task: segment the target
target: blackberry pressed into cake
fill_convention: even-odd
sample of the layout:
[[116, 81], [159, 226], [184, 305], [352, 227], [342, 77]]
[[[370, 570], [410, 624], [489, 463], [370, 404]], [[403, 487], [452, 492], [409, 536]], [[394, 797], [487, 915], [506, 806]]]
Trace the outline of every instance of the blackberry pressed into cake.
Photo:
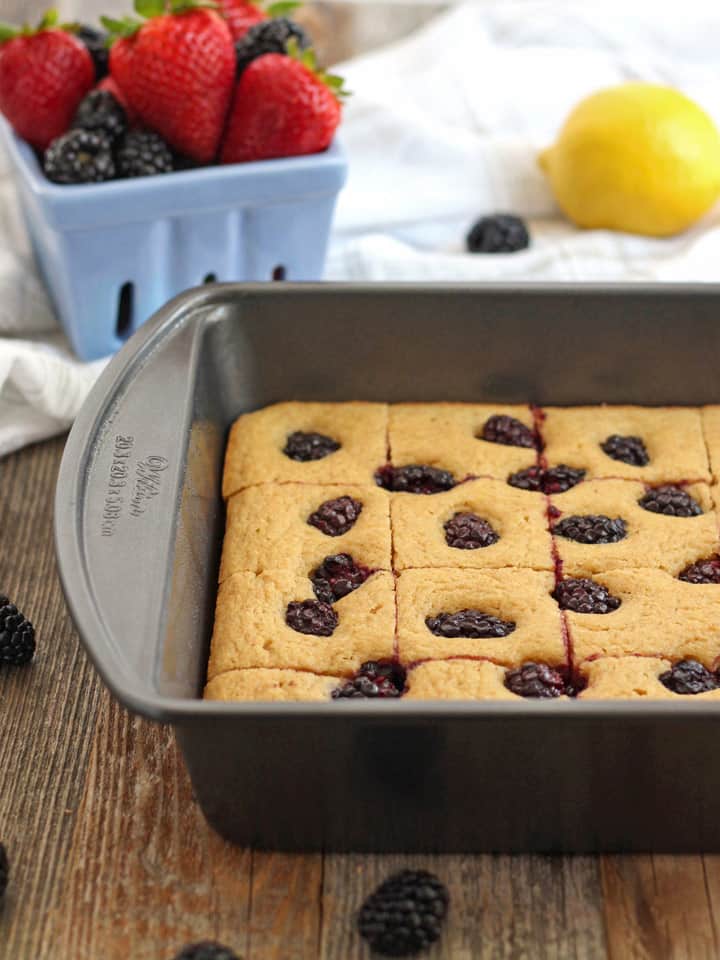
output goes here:
[[561, 698], [720, 699], [720, 407], [545, 407], [479, 404], [288, 403], [278, 404], [241, 416], [231, 428], [223, 479], [227, 519], [205, 698], [219, 700], [312, 701], [386, 699], [555, 700]]

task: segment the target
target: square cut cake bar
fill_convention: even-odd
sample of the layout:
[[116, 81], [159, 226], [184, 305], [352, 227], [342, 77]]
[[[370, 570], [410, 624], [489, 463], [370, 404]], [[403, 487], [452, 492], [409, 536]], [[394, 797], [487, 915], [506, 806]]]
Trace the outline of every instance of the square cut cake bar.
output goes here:
[[397, 580], [398, 634], [398, 651], [401, 661], [407, 664], [426, 659], [477, 656], [514, 666], [526, 660], [538, 660], [554, 664], [565, 664], [566, 652], [562, 618], [557, 604], [551, 597], [554, 579], [551, 573], [520, 569], [484, 570], [413, 569], [401, 572]]
[[720, 654], [720, 585], [688, 583], [660, 570], [616, 570], [593, 574], [593, 580], [606, 588], [612, 598], [621, 603], [609, 613], [582, 613], [571, 610], [565, 610], [575, 660], [582, 661], [594, 656], [624, 656], [633, 654], [666, 657], [676, 660], [693, 658], [713, 669]]
[[313, 701], [326, 701], [331, 699], [332, 693], [342, 682], [342, 678], [338, 676], [322, 675], [306, 671], [291, 669], [265, 668], [245, 668], [231, 670], [217, 675], [206, 684], [204, 698], [209, 700], [294, 702]]
[[450, 660], [433, 660], [420, 663], [410, 670], [407, 679], [405, 699], [412, 700], [521, 700], [518, 696], [510, 691], [505, 684], [507, 668], [490, 661], [463, 659], [459, 658]]
[[544, 418], [540, 427], [544, 445], [544, 455], [549, 465], [564, 464], [586, 470], [586, 479], [605, 478], [633, 479], [653, 484], [701, 481], [709, 482], [711, 476], [700, 411], [696, 408], [617, 406], [592, 406], [594, 407], [543, 408]]
[[392, 658], [395, 646], [395, 604], [393, 575], [386, 572], [374, 572], [362, 585], [333, 604], [317, 601], [308, 577], [289, 575], [286, 571], [258, 574], [239, 572], [223, 582], [219, 589], [208, 671], [209, 681], [224, 672], [245, 667], [269, 667], [307, 670], [322, 674], [350, 674], [364, 661]]
[[578, 673], [587, 686], [579, 694], [578, 699], [630, 699], [681, 700], [701, 703], [707, 700], [720, 700], [720, 688], [698, 690], [695, 695], [687, 696], [669, 689], [660, 678], [667, 677], [673, 666], [672, 661], [667, 658], [633, 655], [631, 656], [603, 657], [583, 662], [578, 665]]
[[528, 405], [499, 405], [448, 403], [426, 404], [392, 404], [389, 409], [389, 445], [391, 462], [396, 466], [422, 464], [449, 471], [458, 482], [469, 476], [484, 476], [504, 480], [512, 473], [535, 464], [537, 459], [537, 440], [533, 411]]
[[592, 576], [595, 572], [612, 569], [657, 568], [676, 574], [695, 560], [713, 554], [717, 548], [718, 533], [710, 486], [701, 482], [683, 489], [694, 501], [697, 516], [674, 516], [656, 512], [640, 505], [648, 491], [643, 483], [618, 480], [592, 480], [584, 482], [556, 497], [551, 497], [553, 512], [553, 538], [564, 571], [573, 576]]
[[300, 484], [262, 484], [244, 489], [229, 499], [220, 573], [220, 582], [241, 571], [254, 572], [289, 570], [299, 575], [307, 574], [318, 566], [328, 555], [349, 554], [359, 564], [372, 569], [392, 570], [389, 498], [385, 492], [374, 486]]
[[311, 403], [288, 402], [276, 404], [239, 417], [231, 429], [226, 454], [223, 481], [223, 495], [226, 499], [246, 486], [271, 482], [285, 482], [374, 484], [374, 472], [387, 460], [388, 406], [378, 403]]
[[541, 570], [553, 570], [552, 544], [548, 529], [546, 500], [542, 494], [520, 490], [499, 479], [478, 479], [461, 484], [451, 490], [428, 497], [397, 493], [392, 495], [390, 508], [393, 534], [393, 564], [397, 571], [413, 568], [443, 567], [456, 569], [476, 568], [524, 567]]

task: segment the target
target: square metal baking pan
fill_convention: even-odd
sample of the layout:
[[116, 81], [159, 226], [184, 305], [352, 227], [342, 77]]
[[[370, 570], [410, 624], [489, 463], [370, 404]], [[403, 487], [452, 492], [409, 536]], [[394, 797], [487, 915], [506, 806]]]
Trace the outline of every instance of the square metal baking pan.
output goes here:
[[474, 401], [479, 402], [698, 404], [720, 402], [720, 287], [368, 286], [217, 285], [190, 292], [166, 305], [126, 346], [102, 375], [72, 430], [63, 459], [56, 497], [56, 544], [62, 582], [79, 634], [104, 681], [127, 708], [174, 726], [200, 803], [211, 825], [235, 842], [269, 848], [377, 851], [720, 851], [720, 766], [717, 762], [720, 705], [686, 698], [668, 702], [498, 702], [336, 701], [325, 704], [216, 703], [199, 700], [205, 676], [224, 517], [219, 484], [228, 426], [240, 413], [282, 400]]

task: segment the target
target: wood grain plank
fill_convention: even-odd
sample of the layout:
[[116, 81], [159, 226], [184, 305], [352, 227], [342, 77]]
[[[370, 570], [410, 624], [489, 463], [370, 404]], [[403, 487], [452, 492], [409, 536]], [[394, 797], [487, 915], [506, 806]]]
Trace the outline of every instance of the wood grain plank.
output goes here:
[[707, 854], [702, 857], [705, 886], [709, 904], [711, 925], [716, 952], [716, 956], [720, 956], [720, 855], [713, 855]]
[[712, 960], [720, 955], [713, 915], [720, 893], [717, 858], [707, 858], [712, 876], [709, 886], [706, 865], [701, 856], [636, 855], [603, 857], [601, 865], [608, 941], [611, 960]]
[[0, 670], [0, 838], [6, 843], [11, 861], [11, 882], [0, 919], [0, 956], [11, 958], [42, 958], [41, 945], [48, 932], [50, 914], [62, 901], [65, 885], [66, 857], [72, 834], [75, 811], [79, 801], [101, 687], [81, 650], [62, 598], [55, 571], [52, 541], [52, 507], [55, 482], [63, 441], [32, 447], [0, 462], [0, 591], [8, 594], [35, 624], [38, 642], [37, 658], [29, 667]]
[[353, 917], [366, 895], [393, 870], [409, 866], [433, 870], [448, 886], [452, 902], [444, 936], [428, 955], [435, 960], [602, 960], [606, 955], [600, 879], [596, 860], [590, 857], [486, 856], [326, 856], [324, 869], [323, 934], [321, 957], [325, 960], [359, 960], [368, 954], [355, 931]]
[[251, 858], [249, 851], [227, 845], [210, 829], [192, 795], [190, 782], [171, 730], [129, 715], [123, 708], [104, 695], [69, 860], [68, 888], [61, 909], [55, 918], [52, 943], [57, 951], [51, 956], [84, 960], [158, 960], [172, 956], [184, 943], [213, 938], [227, 944], [243, 955], [247, 953]]
[[298, 855], [255, 851], [253, 855], [252, 872], [252, 899], [250, 915], [250, 936], [248, 960], [318, 960], [322, 918], [321, 905], [323, 878], [323, 857], [318, 854]]

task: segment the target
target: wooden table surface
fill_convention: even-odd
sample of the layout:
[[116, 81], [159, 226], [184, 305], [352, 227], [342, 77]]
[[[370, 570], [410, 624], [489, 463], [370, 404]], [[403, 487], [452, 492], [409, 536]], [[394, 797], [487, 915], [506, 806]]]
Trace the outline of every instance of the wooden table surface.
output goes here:
[[35, 622], [39, 644], [33, 666], [0, 672], [0, 835], [11, 857], [11, 881], [0, 918], [0, 957], [17, 960], [167, 960], [187, 941], [212, 937], [228, 943], [245, 960], [358, 960], [369, 955], [354, 932], [352, 916], [365, 894], [391, 870], [402, 865], [422, 865], [435, 871], [450, 887], [452, 902], [444, 937], [428, 956], [437, 960], [580, 958], [707, 959], [720, 957], [720, 856], [632, 856], [624, 857], [287, 855], [232, 848], [209, 829], [192, 797], [190, 785], [171, 732], [129, 715], [111, 699], [84, 655], [63, 602], [53, 559], [51, 522], [54, 485], [63, 443], [59, 440], [31, 448], [0, 462], [0, 585]]

